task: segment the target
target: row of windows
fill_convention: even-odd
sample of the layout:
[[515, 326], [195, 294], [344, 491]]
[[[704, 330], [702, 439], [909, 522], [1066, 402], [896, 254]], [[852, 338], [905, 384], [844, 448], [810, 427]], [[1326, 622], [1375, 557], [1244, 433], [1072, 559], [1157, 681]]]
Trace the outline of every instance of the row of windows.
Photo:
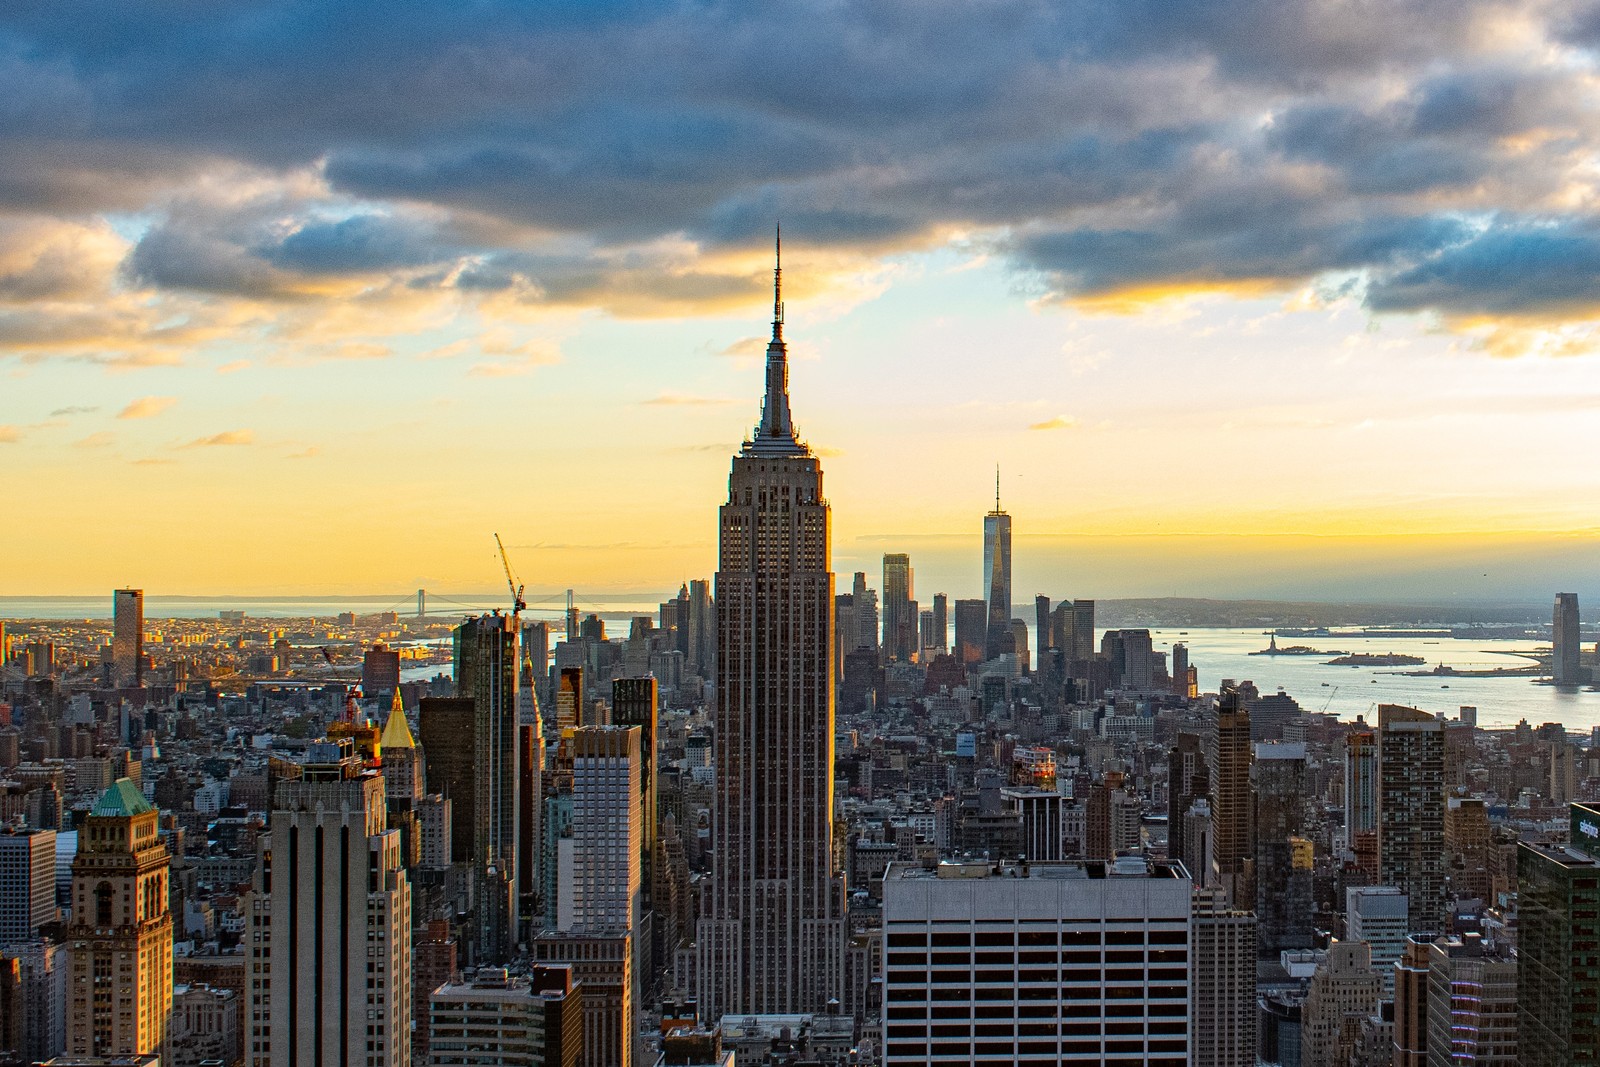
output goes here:
[[1025, 950], [1014, 952], [1008, 949], [968, 951], [936, 951], [930, 954], [922, 952], [890, 951], [885, 955], [889, 966], [926, 966], [930, 961], [934, 966], [999, 963], [1004, 964], [1016, 963], [1021, 965], [1052, 964], [1058, 960], [1069, 963], [1099, 963], [1103, 960], [1108, 964], [1149, 962], [1153, 964], [1185, 964], [1188, 959], [1187, 949], [1177, 948], [1143, 950], [1138, 948], [1101, 950], [1097, 947], [1062, 950]]
[[1187, 930], [1104, 930], [1098, 929], [1054, 931], [1056, 930], [946, 931], [890, 931], [884, 940], [889, 947], [927, 947], [931, 943], [933, 947], [1005, 946], [1044, 947], [1059, 945], [1070, 947], [1104, 945], [1187, 945], [1189, 936]]
[[[966, 1059], [1036, 1055], [1057, 1053], [1056, 1042], [1019, 1042], [1013, 1046], [1010, 1042], [977, 1042], [969, 1044], [920, 1043], [891, 1041], [885, 1048], [885, 1061], [889, 1064], [930, 1057], [944, 1058], [957, 1057]], [[1136, 1057], [1128, 1062], [1181, 1065], [1186, 1064], [1187, 1042], [1182, 1040], [1144, 1042], [1137, 1041], [1064, 1041], [1059, 1044], [1059, 1054], [1063, 1056], [1077, 1055], [1107, 1057], [1099, 1062], [1115, 1062], [1118, 1056]], [[1148, 1058], [1147, 1053], [1179, 1054], [1175, 1057]]]
[[[931, 1026], [892, 1024], [887, 1027], [887, 1037], [891, 1040], [898, 1038], [933, 1038], [1037, 1036], [1090, 1037], [1104, 1034], [1114, 1036], [1143, 1036], [1147, 1033], [1146, 1024], [1140, 1021], [1117, 1022], [1042, 1023], [1023, 1023], [935, 1024]], [[1186, 1035], [1187, 1021], [1149, 1023], [1148, 1033], [1152, 1035]]]
[[[1037, 1018], [1088, 1019], [1144, 1017], [1147, 1012], [1146, 1006], [1138, 1003], [1086, 1004], [1032, 1004], [1015, 1007], [1009, 1004], [980, 1003], [976, 1005], [935, 1003], [888, 1007], [885, 1017], [891, 1020], [921, 1020], [931, 1016], [935, 1020], [1001, 1019], [1006, 1020], [1016, 1017]], [[1149, 1011], [1151, 1015], [1175, 1013]]]
[[[885, 999], [890, 1002], [1015, 1000], [1019, 1002], [1049, 1001], [1041, 1007], [1051, 1012], [1058, 1000], [1080, 1000], [1099, 1001], [1103, 994], [1098, 986], [1062, 986], [1041, 986], [1003, 988], [999, 987], [977, 988], [954, 986], [946, 988], [920, 986], [904, 987], [891, 987], [885, 991]], [[1154, 986], [1150, 987], [1109, 987], [1102, 991], [1107, 1002], [1148, 1000], [1180, 1001], [1176, 1004], [1150, 1004], [1146, 1009], [1150, 1015], [1182, 1014], [1187, 1011], [1188, 992], [1185, 986]], [[1029, 1004], [1023, 1003], [1018, 1012], [1026, 1014]]]

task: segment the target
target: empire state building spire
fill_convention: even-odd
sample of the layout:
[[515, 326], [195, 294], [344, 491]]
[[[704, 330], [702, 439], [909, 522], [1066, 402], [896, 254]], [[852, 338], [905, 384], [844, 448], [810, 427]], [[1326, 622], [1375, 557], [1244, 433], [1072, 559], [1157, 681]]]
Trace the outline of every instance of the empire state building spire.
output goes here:
[[762, 419], [753, 436], [732, 459], [727, 501], [719, 510], [719, 561], [715, 579], [716, 629], [714, 729], [716, 739], [710, 884], [697, 931], [695, 976], [704, 1016], [821, 1013], [845, 997], [846, 907], [843, 874], [834, 864], [834, 578], [830, 563], [830, 516], [819, 459], [796, 439], [790, 422], [780, 265], [774, 272], [774, 312]]
[[766, 385], [761, 418], [754, 440], [748, 447], [752, 451], [763, 454], [804, 454], [805, 450], [795, 439], [789, 406], [787, 351], [783, 335], [784, 307], [781, 294], [781, 227], [775, 239], [774, 300], [772, 337], [767, 350]]

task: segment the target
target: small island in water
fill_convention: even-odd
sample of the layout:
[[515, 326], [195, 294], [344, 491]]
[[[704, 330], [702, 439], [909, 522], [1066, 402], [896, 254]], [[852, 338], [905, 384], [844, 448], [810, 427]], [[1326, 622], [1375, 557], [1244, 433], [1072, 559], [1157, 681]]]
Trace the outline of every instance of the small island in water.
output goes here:
[[1326, 665], [1361, 667], [1381, 667], [1422, 665], [1426, 662], [1425, 658], [1407, 654], [1389, 652], [1391, 653], [1356, 653], [1343, 655], [1329, 661]]
[[1323, 650], [1303, 645], [1295, 645], [1280, 647], [1276, 645], [1276, 633], [1270, 635], [1268, 648], [1248, 653], [1252, 656], [1337, 656], [1347, 654], [1342, 650]]

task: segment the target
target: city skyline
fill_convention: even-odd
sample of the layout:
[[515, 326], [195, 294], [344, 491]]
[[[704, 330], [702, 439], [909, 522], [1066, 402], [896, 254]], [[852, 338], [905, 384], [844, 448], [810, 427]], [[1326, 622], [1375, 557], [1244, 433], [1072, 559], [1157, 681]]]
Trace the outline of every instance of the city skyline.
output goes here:
[[[1485, 558], [1493, 596], [1519, 584], [1494, 573], [1514, 563], [1558, 587], [1569, 541], [1596, 529], [1588, 507], [1600, 477], [1583, 455], [1600, 424], [1595, 342], [1592, 30], [1532, 3], [1463, 3], [1439, 21], [1419, 2], [1355, 21], [1310, 1], [1278, 6], [1264, 25], [1246, 4], [1172, 14], [1154, 33], [1144, 13], [1107, 5], [1052, 16], [1011, 4], [872, 23], [861, 10], [718, 12], [723, 48], [707, 56], [694, 14], [585, 5], [585, 14], [420, 9], [402, 28], [362, 6], [349, 13], [357, 63], [304, 47], [326, 28], [293, 9], [258, 24], [225, 11], [181, 10], [114, 19], [92, 38], [64, 8], [0, 25], [21, 58], [0, 75], [33, 117], [0, 171], [0, 456], [37, 494], [39, 520], [16, 531], [17, 592], [74, 594], [127, 583], [192, 593], [338, 591], [486, 584], [495, 573], [486, 534], [503, 531], [535, 583], [657, 589], [709, 568], [716, 468], [749, 423], [769, 227], [784, 219], [803, 342], [794, 351], [803, 435], [828, 442], [841, 569], [916, 545], [886, 543], [914, 535], [968, 540], [988, 470], [999, 461], [1017, 523], [1017, 578], [1063, 594], [1084, 570], [1071, 551], [1027, 565], [1028, 538], [1204, 538], [1220, 564], [1283, 556], [1264, 577], [1288, 586], [1318, 547], [1252, 538], [1331, 536], [1358, 561], [1339, 589], [1464, 545]], [[1134, 578], [1174, 552], [1170, 541], [1091, 547], [1097, 596], [1148, 594]], [[572, 56], [629, 54], [627, 79], [555, 74], [551, 39]], [[901, 65], [850, 44], [897, 29], [931, 62]], [[486, 434], [520, 457], [518, 493], [476, 457]], [[430, 72], [380, 100], [358, 87], [395, 68]], [[1459, 576], [1431, 574], [1418, 587], [1457, 593]], [[284, 125], [304, 99], [317, 99], [316, 121]], [[801, 90], [823, 68], [837, 95]], [[204, 515], [201, 522], [151, 523], [161, 513]], [[498, 79], [495, 62], [539, 77]]]
[[0, 12], [0, 466], [13, 493], [0, 610], [0, 1066], [332, 1067], [1079, 1064], [1179, 1067], [1600, 1064], [1600, 516], [1600, 0], [1038, 0], [727, 3], [56, 3]]

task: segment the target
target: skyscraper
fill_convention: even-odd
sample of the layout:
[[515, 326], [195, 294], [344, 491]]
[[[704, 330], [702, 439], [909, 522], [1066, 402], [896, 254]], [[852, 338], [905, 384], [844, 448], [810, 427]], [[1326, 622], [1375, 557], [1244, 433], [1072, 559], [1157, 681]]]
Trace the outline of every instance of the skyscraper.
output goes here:
[[1519, 1063], [1531, 1067], [1600, 1063], [1600, 964], [1593, 947], [1600, 935], [1600, 805], [1570, 804], [1570, 844], [1565, 847], [1520, 842], [1517, 847], [1518, 903], [1519, 908], [1517, 995]]
[[970, 666], [983, 660], [986, 641], [987, 615], [986, 601], [979, 599], [962, 599], [955, 602], [955, 655], [965, 665]]
[[878, 591], [868, 587], [865, 572], [855, 572], [853, 577], [852, 602], [855, 630], [849, 637], [847, 652], [866, 648], [877, 652], [880, 647], [879, 636], [879, 623], [880, 617]]
[[397, 692], [400, 680], [400, 658], [398, 650], [390, 648], [380, 640], [364, 653], [361, 684], [363, 694], [368, 699], [388, 698]]
[[1429, 1056], [1432, 1063], [1481, 1067], [1512, 1067], [1520, 1063], [1517, 1018], [1517, 961], [1506, 945], [1488, 946], [1478, 933], [1470, 932], [1461, 937], [1441, 937], [1430, 945], [1429, 990], [1427, 995]]
[[619, 678], [613, 680], [612, 718], [615, 726], [641, 728], [639, 768], [641, 807], [642, 854], [645, 858], [646, 888], [648, 893], [649, 855], [656, 839], [657, 795], [655, 768], [658, 739], [658, 699], [656, 678], [647, 676], [638, 678]]
[[163, 1053], [172, 1002], [173, 944], [169, 900], [169, 853], [159, 836], [159, 813], [127, 778], [118, 779], [96, 802], [79, 833], [80, 843], [72, 867], [72, 921], [66, 932], [71, 955], [66, 1051], [72, 1056], [109, 1058]]
[[1205, 885], [1212, 872], [1197, 865], [1200, 857], [1187, 855], [1184, 846], [1183, 821], [1194, 801], [1207, 799], [1210, 791], [1209, 774], [1205, 759], [1201, 736], [1192, 732], [1179, 732], [1168, 755], [1168, 825], [1169, 831], [1168, 854], [1170, 859], [1184, 863], [1196, 885]]
[[1312, 922], [1314, 910], [1311, 868], [1296, 861], [1296, 842], [1303, 830], [1306, 795], [1306, 746], [1298, 741], [1256, 744], [1250, 775], [1254, 804], [1254, 872], [1259, 951], [1270, 959], [1283, 950], [1310, 948], [1313, 942]]
[[1555, 601], [1552, 634], [1552, 678], [1556, 685], [1577, 685], [1586, 681], [1580, 666], [1580, 617], [1578, 597], [1576, 593], [1557, 593]]
[[689, 582], [689, 611], [688, 662], [691, 670], [702, 677], [709, 678], [715, 674], [716, 644], [716, 625], [714, 607], [709, 582], [703, 579], [696, 579]]
[[558, 733], [584, 724], [583, 672], [581, 667], [564, 667], [560, 670], [556, 701], [556, 724]]
[[1376, 734], [1367, 730], [1356, 730], [1346, 735], [1344, 770], [1345, 827], [1352, 840], [1356, 832], [1376, 832], [1378, 819], [1377, 796], [1377, 751]]
[[423, 766], [405, 715], [399, 693], [396, 691], [391, 701], [391, 708], [380, 738], [380, 748], [382, 755], [381, 769], [386, 783], [386, 794], [389, 799], [403, 802], [407, 806], [414, 805], [424, 795]]
[[535, 704], [529, 709], [526, 705], [518, 729], [519, 756], [518, 761], [518, 870], [519, 919], [526, 925], [538, 912], [537, 900], [543, 883], [541, 865], [543, 843], [542, 824], [544, 802], [543, 773], [546, 752], [539, 709]]
[[1394, 966], [1394, 1008], [1393, 1067], [1426, 1067], [1428, 1060], [1428, 1001], [1430, 970], [1430, 943], [1437, 934], [1430, 932], [1408, 936], [1402, 948], [1401, 956]]
[[1408, 896], [1411, 930], [1442, 930], [1444, 925], [1446, 899], [1444, 827], [1445, 791], [1444, 783], [1445, 739], [1443, 724], [1425, 711], [1396, 705], [1380, 705], [1378, 737], [1378, 835], [1380, 884], [1399, 887]]
[[16, 828], [8, 826], [0, 830], [0, 944], [11, 944], [29, 940], [38, 935], [39, 927], [56, 919], [55, 875], [57, 836], [54, 830]]
[[1189, 967], [1191, 975], [1191, 1066], [1196, 1067], [1253, 1067], [1256, 1062], [1256, 921], [1251, 912], [1230, 906], [1222, 889], [1201, 887], [1193, 892]]
[[1363, 941], [1371, 945], [1371, 963], [1378, 970], [1386, 997], [1394, 994], [1395, 966], [1403, 956], [1409, 932], [1408, 902], [1403, 892], [1393, 886], [1351, 886], [1346, 889], [1346, 939]]
[[657, 968], [665, 963], [665, 954], [669, 947], [660, 941], [655, 920], [655, 888], [659, 825], [656, 771], [658, 734], [658, 708], [656, 678], [651, 677], [619, 679], [613, 681], [613, 722], [618, 727], [636, 727], [640, 730], [637, 780], [640, 803], [639, 827], [641, 887], [645, 914], [639, 926], [644, 932], [634, 948], [635, 968], [645, 982], [653, 981]]
[[1045, 662], [1047, 651], [1053, 647], [1051, 619], [1051, 599], [1046, 595], [1039, 594], [1035, 597], [1036, 620], [1034, 636], [1036, 648], [1035, 664], [1042, 666]]
[[1072, 633], [1074, 645], [1071, 659], [1075, 661], [1092, 659], [1095, 647], [1095, 600], [1075, 600], [1072, 605], [1073, 609]]
[[640, 727], [599, 726], [578, 728], [573, 734], [573, 866], [569, 920], [564, 928], [590, 933], [630, 931], [642, 907], [642, 806], [640, 798], [641, 732]]
[[909, 662], [918, 646], [913, 605], [913, 572], [908, 555], [895, 553], [883, 555], [883, 638], [882, 645], [886, 659], [893, 659], [903, 663]]
[[411, 891], [402, 863], [400, 831], [388, 827], [382, 776], [365, 768], [348, 743], [311, 743], [299, 779], [281, 781], [277, 786], [268, 834], [260, 839], [256, 874], [247, 906], [247, 1002], [251, 1005], [245, 1058], [254, 1067], [326, 1064], [405, 1067], [411, 1063], [413, 992], [411, 977]]
[[475, 827], [475, 703], [470, 697], [423, 697], [419, 705], [420, 740], [427, 756], [424, 766], [428, 793], [441, 795], [450, 801], [451, 862], [469, 862], [473, 855]]
[[518, 925], [518, 805], [520, 736], [517, 706], [519, 653], [519, 627], [513, 617], [493, 614], [465, 621], [454, 633], [457, 691], [474, 702], [473, 850], [478, 887], [480, 963], [505, 962], [515, 944]]
[[948, 596], [944, 593], [936, 593], [933, 599], [932, 614], [932, 638], [931, 647], [937, 652], [943, 653], [948, 650], [949, 643]]
[[[1009, 867], [983, 861], [943, 864], [936, 870], [895, 862], [883, 876], [885, 1016], [882, 1041], [884, 1065], [1066, 1063], [1185, 1066], [1190, 1062], [1191, 924], [1191, 886], [1179, 869], [1127, 856], [1111, 863]], [[1242, 968], [1253, 984], [1253, 968]]]
[[[728, 501], [720, 510], [719, 568], [716, 578], [718, 641], [713, 855], [708, 917], [701, 921], [697, 941], [700, 1009], [711, 1019], [726, 1013], [825, 1012], [830, 1000], [843, 998], [845, 936], [843, 881], [833, 862], [834, 703], [831, 671], [833, 578], [830, 568], [830, 511], [822, 492], [822, 472], [816, 456], [795, 435], [790, 416], [782, 302], [775, 293], [773, 332], [767, 353], [766, 390], [759, 426], [732, 462]], [[775, 271], [775, 290], [780, 293], [781, 271]]]
[[1359, 1032], [1350, 1020], [1377, 1013], [1380, 996], [1380, 978], [1371, 965], [1369, 946], [1364, 942], [1336, 941], [1330, 945], [1325, 957], [1318, 963], [1302, 1007], [1302, 1063], [1310, 1067], [1337, 1067], [1348, 1063]]
[[1251, 747], [1249, 713], [1240, 700], [1237, 690], [1230, 687], [1221, 692], [1215, 715], [1214, 752], [1209, 761], [1215, 772], [1211, 785], [1214, 875], [1210, 883], [1225, 888], [1234, 907], [1247, 908], [1254, 906], [1254, 893], [1248, 877], [1248, 869], [1254, 857], [1252, 826], [1253, 807], [1250, 780]]
[[987, 601], [986, 658], [992, 658], [1005, 652], [1018, 650], [1004, 647], [1010, 640], [1009, 626], [1012, 615], [1012, 580], [1011, 517], [1001, 509], [999, 471], [997, 467], [995, 508], [984, 517], [984, 593]]
[[119, 589], [114, 591], [112, 655], [112, 683], [115, 688], [136, 688], [142, 683], [143, 595], [140, 589]]

